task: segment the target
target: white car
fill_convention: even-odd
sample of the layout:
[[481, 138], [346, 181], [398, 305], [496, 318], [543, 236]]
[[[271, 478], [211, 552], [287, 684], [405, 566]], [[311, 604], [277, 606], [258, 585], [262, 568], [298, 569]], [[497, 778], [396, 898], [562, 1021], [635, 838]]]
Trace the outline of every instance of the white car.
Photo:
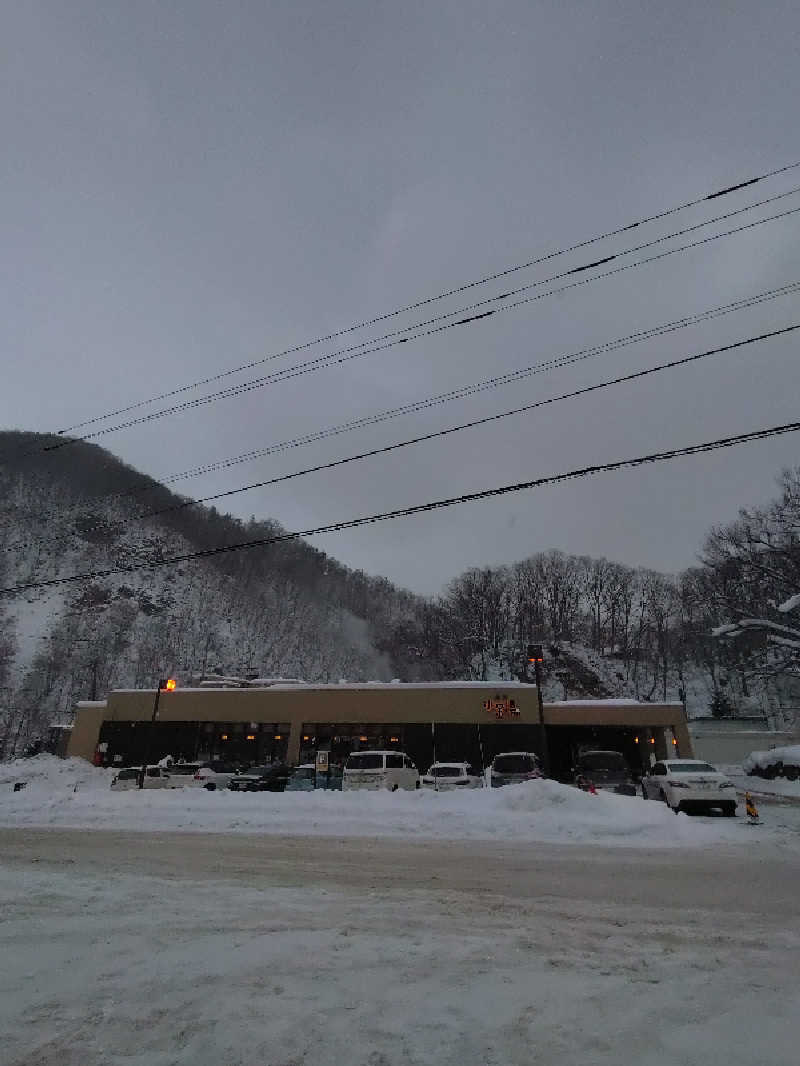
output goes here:
[[455, 763], [435, 762], [421, 779], [423, 787], [443, 791], [457, 789], [471, 789], [484, 787], [483, 775], [475, 768], [464, 762]]
[[342, 791], [369, 789], [386, 789], [391, 791], [419, 789], [420, 785], [419, 773], [412, 760], [405, 753], [392, 750], [379, 750], [377, 751], [357, 751], [350, 754], [344, 768], [342, 783]]
[[[144, 789], [178, 788], [183, 786], [180, 780], [175, 779], [162, 767], [148, 765], [144, 781]], [[129, 767], [121, 770], [113, 777], [110, 788], [116, 791], [139, 789], [139, 777], [141, 773], [141, 767]]]
[[709, 763], [699, 760], [671, 759], [656, 762], [642, 781], [643, 799], [661, 800], [677, 813], [682, 810], [710, 810], [718, 807], [726, 816], [735, 817], [737, 803], [735, 785]]
[[190, 763], [174, 763], [169, 767], [167, 772], [176, 779], [174, 787], [202, 787], [210, 791], [214, 791], [218, 788], [227, 788], [235, 772], [233, 768], [218, 762], [194, 762]]

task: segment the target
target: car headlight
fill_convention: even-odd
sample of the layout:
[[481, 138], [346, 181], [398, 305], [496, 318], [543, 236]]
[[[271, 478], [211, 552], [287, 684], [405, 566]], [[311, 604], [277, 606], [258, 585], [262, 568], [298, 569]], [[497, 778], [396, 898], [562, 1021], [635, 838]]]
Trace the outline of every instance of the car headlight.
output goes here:
[[720, 789], [734, 789], [735, 785], [731, 782], [727, 781], [723, 781], [719, 786]]
[[666, 782], [670, 787], [677, 788], [682, 788], [687, 789], [691, 787], [688, 783], [677, 781], [670, 781]]

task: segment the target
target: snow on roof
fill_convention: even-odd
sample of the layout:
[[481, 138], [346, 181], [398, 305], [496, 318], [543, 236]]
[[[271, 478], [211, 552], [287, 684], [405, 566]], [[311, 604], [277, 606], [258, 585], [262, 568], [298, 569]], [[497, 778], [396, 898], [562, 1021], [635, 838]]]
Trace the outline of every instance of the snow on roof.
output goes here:
[[82, 700], [77, 703], [77, 708], [103, 708], [107, 707], [107, 700]]

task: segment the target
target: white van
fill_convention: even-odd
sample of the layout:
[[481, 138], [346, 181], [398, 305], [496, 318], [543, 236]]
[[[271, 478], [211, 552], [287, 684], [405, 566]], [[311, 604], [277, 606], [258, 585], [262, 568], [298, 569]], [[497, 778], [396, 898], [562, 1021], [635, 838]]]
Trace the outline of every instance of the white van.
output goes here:
[[412, 790], [420, 788], [420, 780], [418, 771], [411, 759], [404, 753], [396, 751], [359, 751], [351, 753], [344, 767], [342, 786], [343, 791], [362, 789]]

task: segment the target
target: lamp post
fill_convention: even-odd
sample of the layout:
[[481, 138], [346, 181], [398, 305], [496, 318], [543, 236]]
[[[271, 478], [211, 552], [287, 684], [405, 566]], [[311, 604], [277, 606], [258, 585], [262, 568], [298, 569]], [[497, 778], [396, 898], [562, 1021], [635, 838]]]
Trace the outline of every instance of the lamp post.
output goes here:
[[534, 666], [537, 695], [541, 742], [542, 766], [545, 777], [550, 777], [550, 762], [548, 741], [544, 719], [544, 713], [541, 676], [541, 664], [543, 660], [543, 646], [539, 644], [528, 644], [527, 649], [527, 663]]
[[142, 767], [139, 776], [138, 786], [140, 790], [144, 788], [144, 785], [148, 762], [155, 724], [158, 720], [160, 696], [162, 691], [174, 691], [177, 686], [177, 682], [173, 679], [160, 679], [156, 690], [153, 709], [149, 727], [146, 737]]

